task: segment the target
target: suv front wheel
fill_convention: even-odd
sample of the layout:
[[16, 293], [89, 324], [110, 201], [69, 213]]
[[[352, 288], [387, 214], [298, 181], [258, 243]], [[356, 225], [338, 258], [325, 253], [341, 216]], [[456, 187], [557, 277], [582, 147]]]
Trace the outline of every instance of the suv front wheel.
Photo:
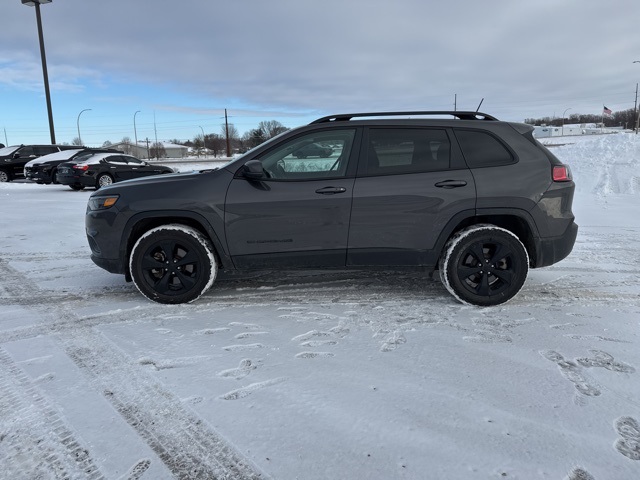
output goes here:
[[130, 271], [134, 284], [144, 296], [159, 303], [176, 304], [194, 301], [210, 288], [217, 276], [217, 264], [211, 243], [202, 233], [188, 226], [177, 224], [170, 224], [151, 229], [139, 238], [132, 250], [130, 258]]
[[529, 260], [527, 252], [521, 241], [511, 231], [489, 224], [479, 224], [464, 229], [454, 235], [447, 243], [439, 262], [440, 276], [442, 282], [450, 293], [463, 303], [481, 306], [492, 306], [507, 302], [520, 291], [528, 274]]

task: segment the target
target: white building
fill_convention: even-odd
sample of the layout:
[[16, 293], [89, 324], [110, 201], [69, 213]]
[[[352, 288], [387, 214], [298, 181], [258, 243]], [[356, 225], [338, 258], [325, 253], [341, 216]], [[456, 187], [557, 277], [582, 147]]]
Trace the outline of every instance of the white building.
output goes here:
[[[156, 143], [149, 140], [148, 142], [139, 140], [137, 144], [133, 143], [126, 143], [122, 142], [117, 144], [111, 145], [110, 148], [114, 148], [122, 151], [125, 153], [141, 159], [149, 159], [152, 147]], [[164, 158], [182, 158], [188, 155], [188, 147], [168, 142], [157, 142], [162, 145], [165, 151]]]
[[534, 126], [534, 137], [539, 138], [543, 138], [565, 136], [592, 135], [593, 134], [610, 134], [622, 131], [622, 127], [602, 127], [601, 124], [566, 124], [563, 126], [548, 126], [544, 125], [540, 126]]

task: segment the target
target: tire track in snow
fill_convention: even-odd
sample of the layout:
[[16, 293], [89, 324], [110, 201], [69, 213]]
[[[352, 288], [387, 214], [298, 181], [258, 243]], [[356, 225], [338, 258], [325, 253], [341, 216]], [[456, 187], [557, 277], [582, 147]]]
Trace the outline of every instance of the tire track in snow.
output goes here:
[[4, 349], [0, 348], [0, 414], [5, 421], [0, 436], [0, 461], [3, 478], [84, 478], [90, 480], [97, 480], [105, 478], [98, 469], [89, 451], [75, 435], [62, 417], [27, 376], [15, 363]]
[[[265, 477], [253, 465], [184, 405], [179, 399], [140, 367], [136, 361], [128, 357], [92, 327], [111, 322], [104, 316], [88, 322], [65, 305], [47, 302], [20, 302], [25, 298], [47, 298], [48, 292], [17, 270], [9, 266], [5, 260], [0, 259], [0, 277], [12, 279], [2, 285], [2, 294], [9, 296], [11, 303], [37, 311], [44, 320], [43, 324], [15, 329], [0, 336], [1, 343], [50, 333], [58, 340], [69, 357], [82, 372], [87, 375], [91, 383], [149, 446], [176, 478], [203, 479], [231, 478], [258, 479]], [[27, 376], [16, 367], [12, 369], [10, 357], [0, 349], [1, 387], [10, 393], [2, 398], [12, 399], [1, 403], [4, 425], [11, 414], [20, 423], [25, 413], [22, 404], [31, 405], [27, 395], [32, 395], [31, 390], [25, 388], [29, 381]], [[44, 457], [51, 462], [44, 471], [48, 473], [66, 471], [74, 458], [81, 467], [91, 460], [84, 449], [77, 452], [78, 443], [59, 420], [43, 400], [34, 404], [35, 414], [42, 429], [63, 427], [60, 431], [67, 449], [56, 456]], [[17, 461], [25, 442], [29, 440], [25, 435], [13, 436], [16, 453], [6, 461]], [[12, 372], [27, 393], [22, 393], [5, 380], [8, 371]], [[60, 478], [79, 478], [75, 475], [61, 474]], [[103, 477], [98, 473], [94, 476], [86, 476], [91, 480]], [[9, 441], [3, 435], [3, 444]], [[17, 406], [9, 411], [11, 405]]]

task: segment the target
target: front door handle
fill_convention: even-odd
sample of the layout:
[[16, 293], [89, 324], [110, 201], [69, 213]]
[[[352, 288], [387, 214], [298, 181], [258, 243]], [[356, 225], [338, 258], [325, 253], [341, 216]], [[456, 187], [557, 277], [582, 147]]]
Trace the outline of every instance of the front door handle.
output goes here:
[[330, 195], [342, 193], [346, 192], [346, 188], [342, 187], [325, 187], [318, 189], [314, 192], [325, 195]]
[[462, 180], [447, 180], [445, 181], [439, 182], [435, 184], [436, 187], [449, 189], [463, 187], [467, 185], [467, 182]]

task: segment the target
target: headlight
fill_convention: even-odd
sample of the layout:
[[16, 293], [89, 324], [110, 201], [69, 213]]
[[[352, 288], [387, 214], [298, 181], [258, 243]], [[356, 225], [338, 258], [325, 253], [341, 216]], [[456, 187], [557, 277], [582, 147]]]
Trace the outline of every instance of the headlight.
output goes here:
[[110, 208], [115, 205], [120, 195], [103, 195], [101, 196], [96, 196], [90, 197], [88, 203], [88, 207], [90, 211], [104, 210]]

